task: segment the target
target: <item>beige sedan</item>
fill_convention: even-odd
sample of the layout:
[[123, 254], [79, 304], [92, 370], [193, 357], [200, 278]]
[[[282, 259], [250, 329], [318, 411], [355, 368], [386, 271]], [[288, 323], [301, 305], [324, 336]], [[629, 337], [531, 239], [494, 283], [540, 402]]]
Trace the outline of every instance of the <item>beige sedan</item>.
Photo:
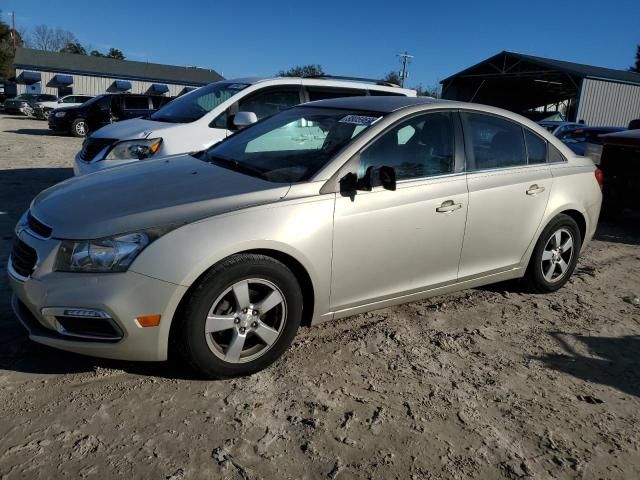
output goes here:
[[544, 129], [516, 114], [480, 105], [400, 97], [359, 97], [314, 102], [296, 107], [260, 121], [204, 152], [143, 161], [63, 182], [40, 194], [16, 227], [16, 238], [8, 269], [14, 294], [13, 307], [34, 341], [67, 350], [97, 356], [134, 360], [166, 360], [171, 344], [205, 377], [223, 377], [250, 374], [268, 366], [286, 350], [301, 324], [311, 324], [449, 292], [520, 277], [531, 292], [552, 292], [569, 281], [581, 250], [594, 234], [601, 204], [600, 173], [589, 159], [578, 157]]

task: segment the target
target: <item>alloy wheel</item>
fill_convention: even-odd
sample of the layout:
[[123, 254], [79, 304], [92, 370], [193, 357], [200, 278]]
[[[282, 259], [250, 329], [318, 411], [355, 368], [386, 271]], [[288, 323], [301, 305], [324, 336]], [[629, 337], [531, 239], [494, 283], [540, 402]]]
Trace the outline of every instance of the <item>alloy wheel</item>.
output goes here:
[[78, 135], [85, 136], [86, 134], [86, 126], [85, 122], [78, 122], [76, 125], [76, 131]]
[[567, 228], [560, 228], [553, 233], [547, 242], [543, 251], [541, 262], [542, 273], [546, 281], [552, 283], [558, 282], [565, 277], [573, 258], [574, 252], [574, 241], [572, 233]]
[[204, 329], [207, 343], [211, 351], [219, 358], [229, 363], [245, 363], [261, 357], [275, 344], [282, 332], [286, 323], [287, 309], [284, 295], [274, 283], [264, 279], [252, 278], [238, 281], [224, 291], [214, 302], [207, 316]]

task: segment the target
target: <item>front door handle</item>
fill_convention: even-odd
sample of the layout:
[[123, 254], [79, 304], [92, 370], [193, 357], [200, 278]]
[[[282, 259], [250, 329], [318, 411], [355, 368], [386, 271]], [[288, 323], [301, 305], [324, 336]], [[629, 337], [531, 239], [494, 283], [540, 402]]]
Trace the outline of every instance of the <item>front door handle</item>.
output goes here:
[[545, 187], [538, 186], [537, 184], [532, 184], [526, 192], [527, 195], [536, 195], [545, 191]]
[[447, 200], [442, 203], [441, 206], [436, 208], [436, 212], [441, 213], [449, 213], [459, 209], [462, 208], [462, 204], [458, 203], [456, 203], [452, 200]]

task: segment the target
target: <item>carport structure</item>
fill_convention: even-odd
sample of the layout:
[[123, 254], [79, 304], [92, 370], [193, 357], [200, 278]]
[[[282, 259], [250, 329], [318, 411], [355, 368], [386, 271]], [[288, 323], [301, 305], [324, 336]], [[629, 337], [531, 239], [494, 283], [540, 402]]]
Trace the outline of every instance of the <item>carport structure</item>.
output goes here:
[[449, 77], [442, 81], [442, 97], [448, 99], [481, 103], [500, 107], [519, 113], [535, 110], [554, 109], [553, 105], [562, 105], [567, 120], [573, 121], [582, 120], [591, 125], [626, 126], [630, 120], [640, 117], [640, 74], [624, 71], [557, 60], [504, 51]]

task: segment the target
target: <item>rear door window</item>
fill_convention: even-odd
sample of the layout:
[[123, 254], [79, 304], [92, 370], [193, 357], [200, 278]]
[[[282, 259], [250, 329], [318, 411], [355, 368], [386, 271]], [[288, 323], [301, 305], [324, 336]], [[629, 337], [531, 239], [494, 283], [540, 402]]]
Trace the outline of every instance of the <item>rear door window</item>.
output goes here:
[[463, 121], [466, 141], [469, 148], [467, 150], [474, 156], [470, 164], [471, 170], [482, 170], [513, 167], [527, 165], [527, 159], [522, 126], [511, 121], [492, 115], [478, 113], [464, 112], [461, 115]]
[[308, 96], [310, 101], [357, 96], [366, 96], [368, 91], [361, 89], [346, 89], [338, 88], [316, 87], [307, 87]]
[[124, 97], [124, 108], [128, 110], [149, 110], [149, 101], [148, 97], [140, 96], [131, 96], [129, 97]]

